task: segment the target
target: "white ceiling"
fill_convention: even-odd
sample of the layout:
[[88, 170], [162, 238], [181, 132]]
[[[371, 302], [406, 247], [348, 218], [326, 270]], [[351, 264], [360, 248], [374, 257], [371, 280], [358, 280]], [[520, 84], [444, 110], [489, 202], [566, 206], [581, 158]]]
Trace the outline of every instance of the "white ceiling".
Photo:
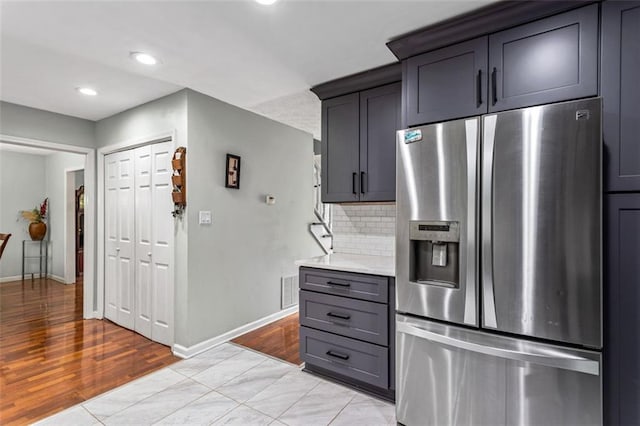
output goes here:
[[[388, 40], [404, 33], [485, 5], [497, 0], [350, 0], [282, 0], [270, 7], [257, 4], [253, 0], [169, 1], [2, 1], [0, 7], [0, 100], [93, 120], [100, 119], [183, 88], [188, 87], [238, 106], [246, 108], [305, 91], [316, 84], [393, 62], [395, 58], [385, 45]], [[134, 62], [129, 57], [130, 51], [143, 51], [156, 55], [163, 63], [152, 68]], [[74, 89], [84, 85], [94, 87], [100, 94], [95, 97], [80, 96]]]

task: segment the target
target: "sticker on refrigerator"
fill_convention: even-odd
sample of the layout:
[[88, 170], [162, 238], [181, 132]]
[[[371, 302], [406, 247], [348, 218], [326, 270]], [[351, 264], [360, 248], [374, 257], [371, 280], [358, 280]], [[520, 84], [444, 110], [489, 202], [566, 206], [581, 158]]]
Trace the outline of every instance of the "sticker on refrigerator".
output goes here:
[[415, 130], [406, 130], [404, 134], [404, 143], [407, 144], [417, 142], [422, 140], [422, 132], [419, 128]]

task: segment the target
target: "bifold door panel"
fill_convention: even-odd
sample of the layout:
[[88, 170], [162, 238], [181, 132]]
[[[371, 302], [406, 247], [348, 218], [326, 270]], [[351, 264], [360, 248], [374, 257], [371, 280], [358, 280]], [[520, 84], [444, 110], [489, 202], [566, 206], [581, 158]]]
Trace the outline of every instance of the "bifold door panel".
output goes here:
[[173, 343], [173, 309], [174, 305], [173, 264], [173, 227], [171, 190], [171, 160], [174, 145], [170, 142], [163, 142], [105, 156], [105, 232], [106, 248], [105, 271], [105, 316], [116, 323], [133, 330], [155, 341], [169, 345]]

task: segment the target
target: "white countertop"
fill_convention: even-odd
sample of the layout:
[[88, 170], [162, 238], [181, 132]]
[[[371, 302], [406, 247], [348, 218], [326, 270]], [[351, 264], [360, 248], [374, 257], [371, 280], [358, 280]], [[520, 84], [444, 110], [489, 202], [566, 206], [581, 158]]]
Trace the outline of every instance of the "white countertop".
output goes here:
[[294, 263], [298, 266], [301, 266], [360, 273], [395, 277], [395, 258], [391, 256], [360, 255], [339, 253], [334, 253], [328, 255], [320, 256], [308, 259], [299, 260]]

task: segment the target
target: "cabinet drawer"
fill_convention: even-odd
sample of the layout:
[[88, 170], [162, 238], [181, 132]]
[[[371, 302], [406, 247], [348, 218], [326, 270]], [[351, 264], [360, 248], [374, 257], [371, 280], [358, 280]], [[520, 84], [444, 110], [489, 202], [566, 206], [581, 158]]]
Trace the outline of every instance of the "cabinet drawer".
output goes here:
[[383, 303], [387, 303], [388, 299], [388, 277], [335, 271], [301, 267], [299, 277], [300, 281], [299, 284], [300, 289], [355, 298]]
[[381, 388], [388, 388], [388, 348], [362, 342], [333, 334], [304, 327], [300, 327], [300, 350], [302, 360], [308, 363]]
[[306, 326], [366, 341], [384, 346], [388, 346], [388, 306], [383, 304], [300, 290], [300, 324]]

